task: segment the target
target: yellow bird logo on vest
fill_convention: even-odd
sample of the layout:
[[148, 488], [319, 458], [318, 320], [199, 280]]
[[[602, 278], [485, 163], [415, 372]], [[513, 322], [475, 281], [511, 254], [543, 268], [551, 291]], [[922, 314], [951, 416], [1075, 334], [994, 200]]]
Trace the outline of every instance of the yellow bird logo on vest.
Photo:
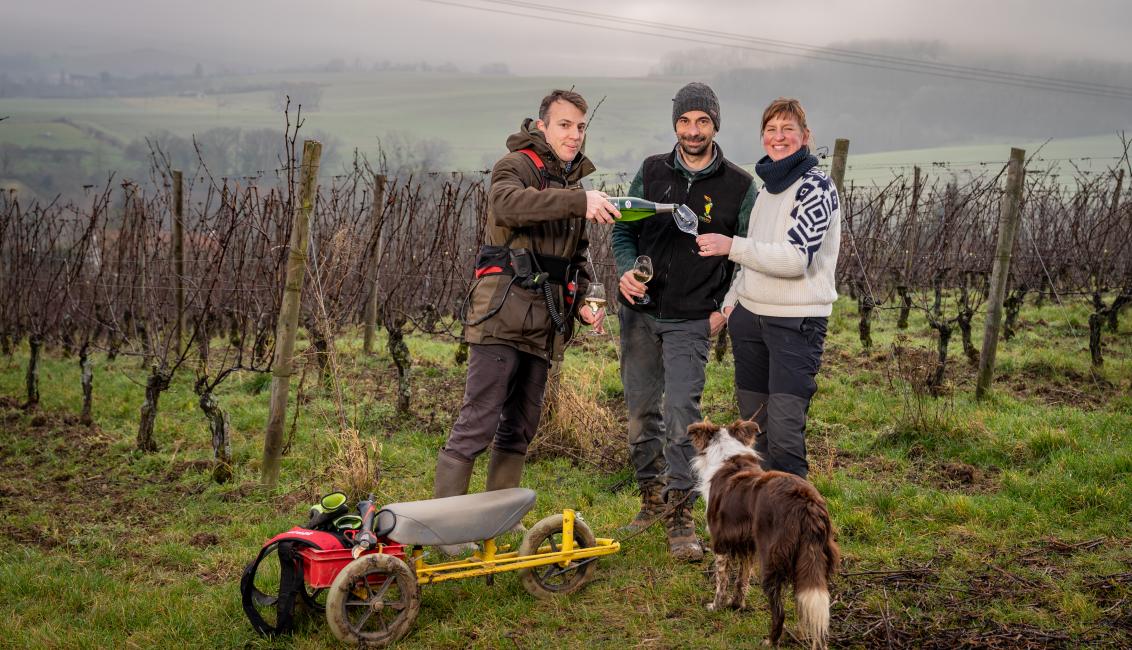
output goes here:
[[711, 215], [711, 211], [713, 204], [712, 198], [708, 195], [703, 196], [705, 202], [703, 215], [699, 219], [705, 223], [710, 223], [712, 219]]

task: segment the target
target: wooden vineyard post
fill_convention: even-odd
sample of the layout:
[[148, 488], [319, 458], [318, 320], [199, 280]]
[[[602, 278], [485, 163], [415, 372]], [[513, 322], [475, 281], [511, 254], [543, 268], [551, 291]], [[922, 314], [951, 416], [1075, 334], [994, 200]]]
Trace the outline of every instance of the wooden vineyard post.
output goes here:
[[849, 147], [849, 140], [840, 138], [835, 140], [834, 152], [831, 167], [831, 176], [838, 191], [839, 199], [843, 202], [845, 198], [843, 185]]
[[904, 261], [901, 271], [900, 281], [895, 289], [900, 297], [900, 306], [897, 324], [898, 329], [907, 329], [912, 303], [910, 293], [910, 287], [916, 243], [916, 222], [918, 206], [918, 201], [921, 184], [921, 170], [920, 166], [914, 166], [912, 193], [903, 243], [904, 251]]
[[318, 141], [308, 140], [304, 142], [300, 174], [300, 197], [294, 213], [286, 271], [284, 291], [277, 324], [276, 345], [273, 366], [268, 420], [266, 427], [261, 482], [271, 488], [276, 485], [280, 471], [283, 442], [283, 431], [286, 415], [295, 339], [298, 326], [302, 288], [306, 272], [310, 219], [316, 195], [321, 146]]
[[367, 282], [370, 292], [366, 305], [364, 331], [363, 350], [366, 354], [372, 354], [376, 328], [377, 314], [378, 290], [377, 279], [381, 258], [384, 239], [382, 234], [386, 179], [385, 175], [374, 174], [374, 200], [371, 217], [376, 224], [378, 231], [378, 237], [375, 243], [376, 249], [372, 258], [372, 268]]
[[1007, 171], [1007, 182], [1001, 205], [997, 245], [990, 284], [990, 292], [976, 387], [976, 399], [981, 400], [987, 395], [993, 376], [996, 351], [1003, 311], [1003, 306], [1012, 253], [1021, 216], [1020, 208], [1023, 182], [1025, 150], [1012, 148]]
[[174, 341], [179, 348], [183, 343], [183, 337], [185, 326], [184, 291], [184, 256], [183, 233], [184, 222], [183, 209], [183, 174], [181, 170], [173, 170], [172, 175], [173, 188], [172, 195], [172, 237], [175, 295], [175, 309], [176, 317]]

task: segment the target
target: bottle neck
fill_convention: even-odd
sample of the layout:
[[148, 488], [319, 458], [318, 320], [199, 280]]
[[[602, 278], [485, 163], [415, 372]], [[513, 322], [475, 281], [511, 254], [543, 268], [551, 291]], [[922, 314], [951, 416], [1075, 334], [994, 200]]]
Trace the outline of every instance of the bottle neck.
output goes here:
[[637, 213], [642, 216], [646, 216], [654, 214], [671, 214], [678, 208], [678, 204], [666, 203], [657, 203], [636, 197], [609, 197], [608, 200], [616, 206], [620, 211]]

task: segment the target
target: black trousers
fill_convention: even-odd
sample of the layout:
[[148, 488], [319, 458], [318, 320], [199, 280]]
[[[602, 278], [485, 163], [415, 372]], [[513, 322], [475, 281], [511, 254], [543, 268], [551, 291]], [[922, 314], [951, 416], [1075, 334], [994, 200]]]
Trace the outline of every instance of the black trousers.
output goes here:
[[538, 428], [546, 386], [549, 364], [545, 359], [519, 351], [506, 345], [492, 345], [470, 344], [469, 349], [468, 368], [464, 396], [460, 412], [444, 448], [446, 453], [470, 463], [491, 445], [501, 452], [524, 455]]
[[757, 420], [762, 430], [756, 438], [755, 450], [762, 456], [764, 469], [783, 471], [806, 477], [808, 470], [805, 441], [806, 417], [810, 402], [817, 388], [815, 377], [820, 368], [827, 323], [826, 317], [776, 317], [755, 315], [740, 304], [732, 313], [728, 322], [735, 360], [735, 383], [739, 398], [741, 418]]

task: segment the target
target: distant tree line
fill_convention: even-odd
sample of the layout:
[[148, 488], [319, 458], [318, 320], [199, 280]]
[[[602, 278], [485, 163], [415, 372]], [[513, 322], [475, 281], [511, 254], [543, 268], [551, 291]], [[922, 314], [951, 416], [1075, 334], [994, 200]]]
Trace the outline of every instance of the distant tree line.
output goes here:
[[204, 77], [191, 74], [150, 74], [135, 76], [119, 76], [106, 71], [95, 74], [73, 73], [62, 70], [49, 75], [28, 75], [19, 77], [6, 73], [0, 73], [0, 98], [27, 97], [51, 99], [69, 99], [99, 97], [142, 97], [211, 94], [218, 92], [215, 84]]
[[[768, 102], [778, 96], [800, 97], [807, 109], [819, 142], [841, 137], [852, 139], [856, 153], [940, 146], [941, 142], [980, 144], [1004, 141], [1043, 140], [1055, 133], [1057, 137], [1091, 136], [1131, 127], [1127, 100], [1039, 90], [784, 56], [751, 53], [741, 56], [725, 49], [701, 49], [667, 56], [655, 71], [658, 75], [699, 76], [712, 85], [724, 103], [727, 123], [721, 132], [735, 151], [761, 151], [756, 120]], [[1132, 65], [1114, 63], [1031, 61], [999, 56], [977, 56], [942, 45], [912, 42], [907, 44], [869, 43], [850, 46], [858, 51], [1016, 72], [1044, 77], [1132, 88]]]
[[[191, 136], [182, 136], [166, 131], [156, 132], [124, 144], [116, 142], [99, 145], [95, 150], [22, 146], [10, 143], [0, 143], [0, 189], [12, 187], [11, 181], [18, 181], [37, 196], [47, 199], [60, 195], [73, 198], [82, 195], [83, 189], [104, 184], [112, 169], [119, 177], [146, 178], [155, 150], [161, 151], [176, 169], [195, 170], [200, 162], [217, 178], [277, 176], [285, 166], [283, 131], [269, 128], [251, 129], [219, 127]], [[323, 160], [326, 168], [333, 168], [341, 159], [340, 142], [329, 134], [317, 132], [312, 135], [323, 142]], [[109, 157], [111, 151], [119, 152], [126, 164], [112, 163]]]

